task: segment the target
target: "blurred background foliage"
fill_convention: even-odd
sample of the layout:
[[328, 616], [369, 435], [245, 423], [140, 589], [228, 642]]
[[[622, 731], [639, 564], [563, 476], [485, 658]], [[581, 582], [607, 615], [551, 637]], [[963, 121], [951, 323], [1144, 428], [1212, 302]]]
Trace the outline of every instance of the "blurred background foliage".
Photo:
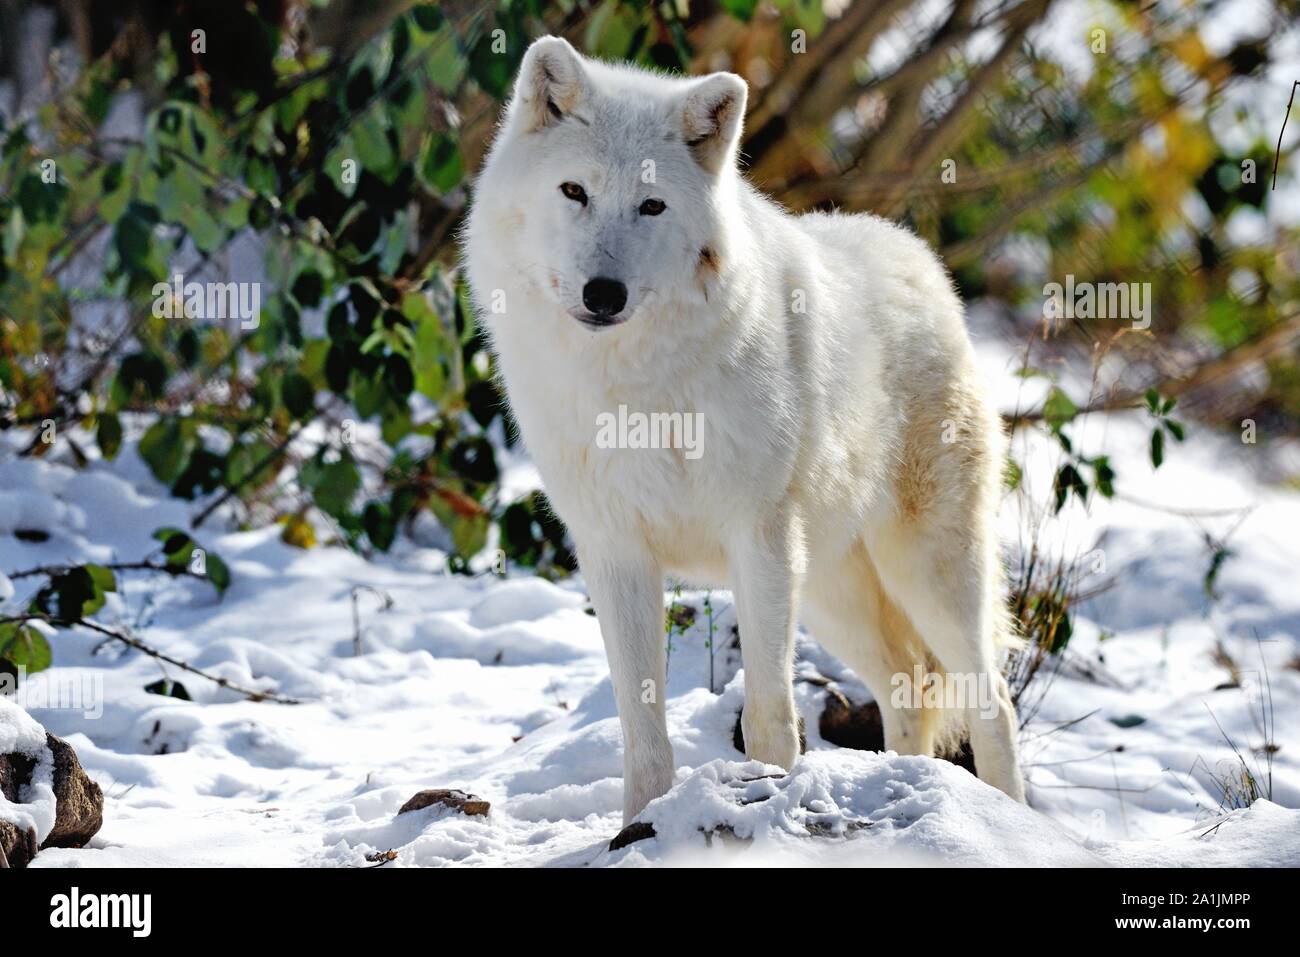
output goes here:
[[[530, 38], [561, 33], [589, 54], [686, 72], [733, 69], [752, 86], [743, 153], [752, 180], [794, 210], [845, 208], [902, 218], [939, 247], [968, 300], [998, 302], [1013, 331], [1051, 337], [1053, 350], [1105, 351], [1123, 363], [1115, 386], [1086, 395], [1054, 390], [1047, 405], [1013, 417], [1012, 426], [1061, 430], [1082, 409], [1145, 405], [1219, 424], [1258, 419], [1262, 435], [1294, 434], [1300, 418], [1300, 376], [1293, 342], [1300, 325], [1300, 262], [1295, 229], [1269, 214], [1274, 143], [1286, 105], [1253, 101], [1250, 84], [1276, 61], [1275, 41], [1296, 21], [1296, 0], [1273, 0], [1262, 28], [1212, 52], [1198, 25], [1220, 5], [1211, 2], [1070, 4], [1074, 17], [1055, 24], [1065, 0], [718, 0], [409, 3], [398, 0], [144, 0], [0, 3], [0, 427], [22, 437], [21, 454], [114, 458], [130, 436], [153, 474], [177, 495], [195, 500], [194, 529], [223, 507], [247, 526], [281, 522], [285, 541], [308, 548], [324, 537], [364, 551], [389, 549], [400, 531], [434, 518], [460, 571], [488, 544], [551, 575], [574, 568], [574, 559], [540, 492], [513, 497], [499, 480], [513, 440], [488, 354], [457, 275], [455, 233], [508, 86]], [[1089, 282], [1151, 282], [1152, 328], [1132, 335], [1127, 319], [1043, 323], [1043, 283], [1072, 275]], [[189, 281], [260, 281], [261, 322], [156, 315], [154, 287], [179, 272]], [[1058, 495], [1108, 489], [1115, 474], [1106, 460], [1080, 460]], [[1280, 156], [1284, 180], [1295, 190], [1291, 155]]]

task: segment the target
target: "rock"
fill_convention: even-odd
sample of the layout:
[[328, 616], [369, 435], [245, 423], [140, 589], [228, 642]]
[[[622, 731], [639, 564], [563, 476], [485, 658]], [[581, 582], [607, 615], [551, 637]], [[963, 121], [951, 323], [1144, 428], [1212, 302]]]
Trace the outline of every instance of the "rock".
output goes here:
[[[879, 707], [874, 701], [861, 705], [854, 705], [843, 694], [832, 688], [827, 688], [825, 706], [819, 722], [819, 733], [827, 742], [851, 749], [882, 752], [885, 748], [882, 719]], [[957, 754], [938, 756], [975, 774], [974, 758], [968, 741], [964, 741]]]
[[960, 750], [956, 754], [940, 755], [940, 757], [965, 769], [975, 777], [976, 771], [973, 753], [970, 744], [968, 740], [963, 740]]
[[20, 803], [19, 794], [21, 788], [29, 782], [36, 760], [23, 753], [0, 754], [0, 793], [11, 803]]
[[17, 869], [25, 868], [37, 852], [35, 829], [20, 830], [16, 825], [4, 820], [0, 820], [0, 869], [12, 868]]
[[486, 816], [490, 808], [490, 803], [476, 796], [457, 789], [429, 789], [418, 792], [399, 809], [398, 815], [418, 810], [437, 804], [460, 812], [469, 816]]
[[634, 821], [619, 832], [610, 842], [609, 847], [611, 853], [638, 841], [654, 838], [656, 834], [652, 824], [646, 822]]
[[[103, 794], [99, 786], [87, 776], [71, 745], [47, 732], [46, 745], [52, 754], [53, 768], [53, 788], [56, 800], [56, 819], [53, 829], [40, 845], [41, 849], [52, 847], [70, 848], [81, 847], [95, 835], [102, 826]], [[21, 803], [19, 796], [21, 789], [29, 784], [38, 761], [25, 753], [0, 755], [0, 791], [11, 803]], [[16, 858], [22, 858], [21, 840], [11, 837], [0, 821], [0, 842], [12, 867]], [[9, 829], [17, 833], [17, 829], [9, 824]], [[9, 854], [11, 846], [18, 849]]]
[[851, 749], [877, 752], [885, 750], [883, 728], [880, 710], [875, 701], [855, 707], [840, 691], [828, 688], [826, 693], [825, 706], [819, 721], [819, 732], [822, 738], [830, 743]]
[[41, 845], [42, 849], [51, 847], [70, 848], [82, 847], [99, 831], [103, 822], [103, 794], [99, 785], [89, 778], [81, 766], [73, 748], [60, 738], [47, 733], [47, 744], [53, 755], [54, 770], [53, 778], [56, 801], [56, 820], [54, 828]]

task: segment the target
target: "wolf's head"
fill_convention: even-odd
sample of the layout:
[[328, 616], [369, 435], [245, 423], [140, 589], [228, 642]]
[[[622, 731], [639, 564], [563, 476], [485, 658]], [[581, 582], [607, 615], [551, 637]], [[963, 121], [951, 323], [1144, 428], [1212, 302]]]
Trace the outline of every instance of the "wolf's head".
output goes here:
[[587, 60], [561, 38], [547, 37], [535, 41], [526, 52], [503, 123], [475, 195], [476, 212], [493, 224], [495, 254], [510, 254], [520, 275], [574, 320], [593, 330], [609, 327], [634, 318], [642, 308], [705, 301], [724, 261], [726, 195], [739, 185], [734, 161], [746, 103], [746, 85], [740, 77], [725, 72], [688, 80]]

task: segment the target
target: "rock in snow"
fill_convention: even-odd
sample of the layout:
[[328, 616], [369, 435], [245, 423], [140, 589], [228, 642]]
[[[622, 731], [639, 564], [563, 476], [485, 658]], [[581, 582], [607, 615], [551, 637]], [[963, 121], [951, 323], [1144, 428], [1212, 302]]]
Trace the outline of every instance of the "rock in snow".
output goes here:
[[83, 846], [99, 831], [103, 822], [103, 794], [100, 786], [86, 775], [71, 745], [59, 738], [47, 733], [47, 745], [53, 757], [53, 784], [56, 801], [56, 819], [53, 829], [41, 844], [41, 848], [75, 848]]
[[101, 788], [85, 774], [71, 745], [44, 730], [22, 710], [0, 696], [0, 867], [24, 868], [41, 848], [80, 848], [98, 832], [103, 822], [103, 796]]
[[409, 799], [398, 811], [399, 815], [436, 805], [458, 811], [468, 816], [480, 816], [487, 815], [491, 804], [474, 795], [455, 789], [427, 789], [419, 792]]

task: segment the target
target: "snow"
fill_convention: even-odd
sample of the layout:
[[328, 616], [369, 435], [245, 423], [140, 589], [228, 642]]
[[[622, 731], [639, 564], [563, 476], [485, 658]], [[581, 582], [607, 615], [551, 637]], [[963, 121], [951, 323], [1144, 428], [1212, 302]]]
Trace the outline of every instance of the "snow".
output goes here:
[[[809, 751], [788, 777], [745, 759], [731, 744], [745, 679], [729, 636], [736, 617], [727, 592], [712, 592], [712, 655], [703, 592], [668, 594], [698, 612], [669, 650], [668, 721], [679, 767], [676, 787], [645, 810], [657, 836], [610, 853], [606, 844], [621, 826], [621, 738], [599, 632], [578, 578], [555, 584], [513, 569], [507, 579], [439, 574], [442, 553], [405, 543], [393, 557], [370, 562], [340, 549], [298, 550], [278, 540], [277, 529], [198, 535], [229, 562], [234, 582], [221, 600], [201, 581], [126, 574], [99, 618], [234, 683], [299, 699], [298, 706], [254, 701], [83, 633], [53, 635], [56, 666], [28, 683], [99, 688], [99, 707], [34, 707], [35, 719], [70, 742], [105, 793], [104, 828], [85, 850], [44, 850], [39, 866], [299, 865], [364, 867], [367, 854], [395, 849], [393, 866], [810, 863], [841, 865], [1269, 865], [1300, 862], [1299, 674], [1293, 668], [1300, 600], [1294, 589], [1300, 496], [1267, 488], [1252, 472], [1252, 449], [1198, 429], [1157, 474], [1140, 464], [1145, 432], [1137, 417], [1109, 416], [1079, 431], [1080, 442], [1112, 451], [1127, 499], [1068, 508], [1048, 532], [1067, 549], [1092, 550], [1103, 528], [1105, 573], [1115, 584], [1083, 608], [1071, 648], [1021, 739], [1032, 806], [1018, 806], [959, 767], [931, 759], [837, 749], [817, 733], [826, 680], [856, 703], [868, 700], [861, 683], [806, 636], [800, 641], [796, 699], [805, 720]], [[130, 451], [81, 471], [39, 459], [3, 462], [8, 497], [42, 502], [52, 538], [41, 543], [0, 537], [0, 566], [11, 572], [51, 562], [140, 558], [159, 524], [186, 524], [189, 505], [165, 498]], [[1213, 778], [1230, 769], [1229, 738], [1257, 749], [1265, 665], [1274, 721], [1273, 800], [1222, 814]], [[1171, 510], [1253, 507], [1230, 541], [1237, 554], [1222, 567], [1218, 603], [1204, 599], [1205, 531], [1237, 518], [1187, 520]], [[411, 794], [428, 787], [459, 787], [491, 801], [490, 815], [472, 819], [440, 807], [396, 815]], [[0, 702], [0, 749], [48, 755], [35, 720]], [[53, 819], [52, 793], [39, 776], [19, 805], [0, 804], [0, 815], [47, 831]], [[1219, 641], [1240, 664], [1242, 687], [1222, 688], [1228, 674], [1209, 658]], [[192, 702], [145, 692], [163, 674], [183, 683]], [[1033, 475], [1043, 475], [1048, 443], [1027, 441]], [[356, 589], [361, 653], [355, 651], [350, 606]], [[1012, 541], [1023, 518], [1012, 502], [1005, 520]], [[18, 579], [20, 602], [34, 580]]]
[[[1294, 471], [1294, 453], [1196, 427], [1157, 473], [1144, 460], [1148, 429], [1142, 415], [1119, 413], [1076, 423], [1076, 446], [1113, 455], [1120, 495], [1043, 520], [1033, 497], [1008, 497], [1001, 525], [1012, 551], [1034, 528], [1048, 547], [1088, 558], [1103, 589], [1079, 608], [1069, 652], [1036, 678], [1034, 708], [1021, 737], [1031, 806], [1018, 805], [949, 762], [836, 748], [818, 733], [827, 683], [857, 704], [871, 700], [861, 682], [805, 635], [798, 645], [796, 696], [810, 748], [789, 776], [746, 760], [731, 741], [744, 695], [744, 672], [731, 636], [737, 618], [728, 593], [674, 589], [665, 598], [694, 608], [694, 621], [669, 639], [668, 722], [678, 766], [676, 788], [645, 809], [656, 838], [607, 850], [621, 823], [621, 737], [599, 631], [578, 576], [555, 584], [513, 567], [506, 577], [447, 575], [441, 551], [403, 540], [391, 556], [368, 560], [333, 546], [301, 551], [278, 540], [278, 528], [195, 534], [228, 562], [234, 581], [223, 598], [202, 581], [126, 572], [98, 618], [216, 676], [301, 703], [257, 702], [85, 632], [52, 634], [55, 667], [26, 681], [31, 717], [0, 697], [0, 750], [43, 755], [34, 784], [0, 815], [47, 834], [54, 817], [41, 725], [69, 740], [105, 795], [104, 827], [87, 848], [44, 850], [37, 866], [367, 866], [367, 854], [396, 850], [394, 865], [822, 865], [1259, 866], [1300, 864], [1300, 673], [1297, 668], [1300, 496], [1264, 479]], [[148, 553], [159, 525], [186, 527], [193, 505], [167, 498], [129, 445], [115, 463], [93, 462], [85, 469], [0, 453], [0, 519], [49, 533], [43, 542], [0, 534], [0, 571], [74, 560], [135, 560]], [[1003, 404], [1035, 405], [1042, 385], [1011, 377], [1018, 356], [986, 329], [978, 335], [983, 368]], [[1236, 775], [1236, 747], [1263, 776], [1265, 731], [1274, 743], [1270, 799], [1225, 811], [1220, 780]], [[412, 793], [433, 787], [465, 789], [492, 803], [487, 817], [468, 817], [442, 807], [396, 814]], [[1023, 429], [1014, 443], [1033, 491], [1053, 470], [1053, 444]], [[1208, 535], [1231, 546], [1211, 600], [1205, 593]], [[23, 576], [2, 593], [5, 612], [22, 607], [41, 579]], [[145, 692], [161, 675], [180, 682], [193, 701]], [[351, 631], [354, 595], [361, 636]]]
[[[1019, 431], [1014, 446], [1032, 496], [1009, 495], [1000, 521], [1012, 558], [1031, 534], [1060, 554], [1087, 556], [1094, 597], [1078, 607], [1069, 652], [1037, 677], [1021, 742], [1030, 806], [1019, 806], [952, 763], [835, 748], [818, 733], [827, 684], [858, 704], [870, 699], [861, 682], [806, 635], [799, 640], [795, 691], [809, 750], [787, 777], [745, 759], [732, 742], [745, 691], [730, 593], [673, 589], [664, 596], [695, 608], [695, 620], [669, 639], [668, 721], [678, 767], [676, 787], [644, 811], [657, 835], [611, 852], [607, 843], [621, 828], [622, 744], [602, 643], [580, 576], [554, 583], [512, 567], [506, 577], [447, 575], [441, 550], [411, 540], [370, 561], [334, 546], [300, 550], [280, 541], [278, 528], [225, 532], [214, 522], [196, 531], [197, 540], [226, 559], [233, 581], [223, 597], [202, 581], [127, 571], [96, 619], [237, 685], [297, 699], [297, 705], [253, 700], [84, 631], [51, 633], [56, 667], [29, 678], [20, 693], [32, 716], [0, 697], [0, 750], [41, 755], [35, 783], [0, 815], [47, 834], [54, 817], [41, 725], [68, 740], [105, 794], [104, 827], [87, 848], [43, 850], [36, 866], [368, 866], [366, 855], [395, 849], [393, 866], [530, 865], [629, 866], [695, 864], [1154, 866], [1300, 864], [1300, 590], [1300, 495], [1276, 481], [1298, 471], [1296, 450], [1190, 424], [1188, 442], [1171, 445], [1159, 472], [1145, 461], [1149, 423], [1140, 412], [1091, 416], [1072, 427], [1077, 448], [1112, 455], [1119, 495], [1045, 519], [1039, 508], [1060, 450], [1033, 430]], [[0, 584], [2, 613], [24, 608], [42, 579], [13, 573], [62, 561], [138, 561], [158, 545], [150, 536], [160, 526], [186, 527], [199, 506], [169, 498], [137, 456], [131, 429], [118, 460], [72, 469], [53, 456], [28, 460], [0, 450]], [[1014, 376], [1021, 354], [977, 308], [972, 315], [983, 370], [1005, 408], [1036, 406], [1046, 385]], [[1266, 739], [1272, 739], [1271, 794], [1233, 811], [1218, 782], [1238, 775], [1237, 749], [1264, 776]], [[485, 818], [434, 807], [397, 815], [408, 797], [425, 788], [459, 788], [492, 802]], [[1230, 547], [1210, 600], [1203, 584], [1216, 539]], [[516, 493], [537, 484], [531, 465], [512, 452], [508, 471]], [[159, 696], [144, 689], [164, 676], [181, 683], [193, 700]], [[1072, 395], [1086, 387], [1087, 373], [1064, 364], [1056, 371]], [[48, 539], [15, 538], [13, 529], [42, 529]]]

